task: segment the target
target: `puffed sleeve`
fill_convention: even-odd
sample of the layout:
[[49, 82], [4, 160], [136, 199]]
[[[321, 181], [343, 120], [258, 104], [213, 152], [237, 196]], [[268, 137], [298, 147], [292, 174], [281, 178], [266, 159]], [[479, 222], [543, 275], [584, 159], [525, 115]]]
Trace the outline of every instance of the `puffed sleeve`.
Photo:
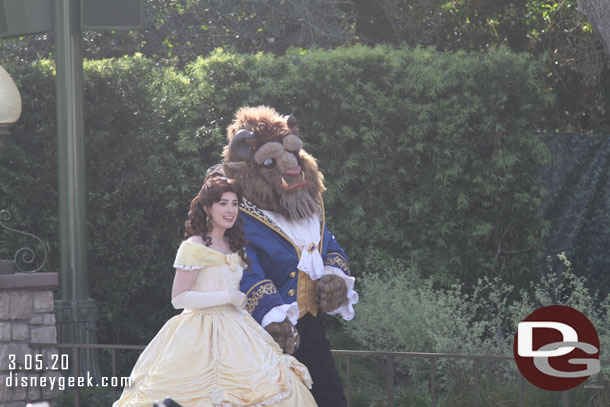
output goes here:
[[174, 268], [185, 270], [195, 270], [200, 269], [206, 266], [220, 266], [226, 264], [226, 260], [225, 255], [201, 244], [189, 241], [183, 241], [178, 250], [176, 256], [174, 263]]

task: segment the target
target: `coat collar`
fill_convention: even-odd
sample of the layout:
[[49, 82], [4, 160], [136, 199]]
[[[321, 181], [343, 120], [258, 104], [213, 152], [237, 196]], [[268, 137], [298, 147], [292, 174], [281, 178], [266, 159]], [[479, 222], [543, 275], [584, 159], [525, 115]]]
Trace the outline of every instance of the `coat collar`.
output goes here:
[[[300, 258], [301, 249], [284, 233], [278, 225], [274, 222], [260, 209], [253, 203], [245, 198], [242, 198], [242, 201], [240, 205], [240, 211], [256, 219], [271, 229], [291, 244], [294, 248]], [[320, 231], [321, 235], [318, 250], [322, 253], [325, 223], [325, 215], [323, 201], [321, 206], [320, 227]]]

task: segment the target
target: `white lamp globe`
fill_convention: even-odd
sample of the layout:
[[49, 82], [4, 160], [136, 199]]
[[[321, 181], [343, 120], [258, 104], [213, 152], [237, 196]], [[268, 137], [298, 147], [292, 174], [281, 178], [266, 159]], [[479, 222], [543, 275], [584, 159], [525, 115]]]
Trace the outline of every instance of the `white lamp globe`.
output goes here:
[[18, 120], [21, 114], [22, 106], [21, 96], [17, 87], [12, 79], [5, 69], [0, 64], [0, 127], [7, 127]]

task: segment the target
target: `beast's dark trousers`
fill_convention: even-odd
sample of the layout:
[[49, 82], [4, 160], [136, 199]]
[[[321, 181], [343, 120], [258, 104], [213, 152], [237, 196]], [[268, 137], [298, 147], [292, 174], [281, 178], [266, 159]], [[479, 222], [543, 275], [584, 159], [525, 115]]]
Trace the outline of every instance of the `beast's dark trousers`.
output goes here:
[[319, 407], [347, 407], [347, 401], [343, 391], [343, 386], [339, 375], [336, 369], [333, 357], [330, 351], [330, 344], [325, 335], [323, 325], [319, 315], [316, 317], [308, 313], [299, 320], [296, 326], [300, 336], [300, 345], [294, 356], [308, 368], [313, 381], [313, 385], [311, 391]]

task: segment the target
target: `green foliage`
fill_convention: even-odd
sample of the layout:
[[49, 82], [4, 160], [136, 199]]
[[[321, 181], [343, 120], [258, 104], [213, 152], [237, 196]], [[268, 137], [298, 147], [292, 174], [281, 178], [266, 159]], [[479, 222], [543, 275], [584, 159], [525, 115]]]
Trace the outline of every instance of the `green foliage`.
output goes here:
[[[338, 3], [321, 0], [311, 0], [304, 2], [297, 0], [256, 0], [245, 2], [241, 0], [143, 0], [143, 30], [87, 31], [83, 33], [84, 54], [86, 58], [101, 59], [131, 55], [139, 52], [151, 58], [172, 59], [183, 65], [201, 55], [209, 55], [215, 48], [224, 47], [240, 52], [259, 50], [281, 54], [289, 47], [311, 47], [320, 46], [329, 47], [349, 44], [355, 37], [351, 16], [354, 14], [347, 2]], [[26, 36], [0, 41], [0, 58], [23, 58], [29, 61], [39, 57], [51, 57], [54, 50], [54, 37], [44, 34]]]
[[[534, 180], [548, 153], [531, 128], [551, 101], [537, 83], [541, 63], [503, 48], [483, 54], [440, 53], [431, 49], [399, 49], [355, 47], [328, 52], [291, 50], [286, 56], [244, 55], [218, 51], [189, 65], [184, 72], [139, 56], [86, 62], [85, 67], [85, 109], [90, 293], [99, 303], [99, 342], [145, 344], [173, 312], [169, 304], [173, 258], [183, 233], [183, 224], [190, 201], [199, 188], [206, 169], [220, 160], [225, 128], [238, 107], [265, 103], [284, 113], [293, 112], [299, 120], [306, 149], [317, 158], [328, 187], [325, 198], [329, 225], [345, 248], [357, 276], [369, 254], [380, 253], [409, 262], [413, 268], [447, 286], [459, 280], [470, 283], [487, 274], [515, 282], [532, 277], [545, 228], [539, 213], [541, 192]], [[52, 255], [47, 270], [58, 270], [57, 175], [53, 70], [48, 61], [27, 65], [15, 64], [7, 67], [20, 86], [24, 101], [24, 114], [0, 155], [0, 207], [12, 209], [19, 222], [48, 241]], [[3, 249], [11, 237], [1, 235]], [[383, 266], [375, 271], [387, 274]]]
[[[198, 55], [207, 55], [217, 47], [229, 48], [239, 52], [251, 52], [257, 50], [282, 54], [290, 47], [307, 48], [323, 47], [327, 48], [356, 44], [385, 44], [419, 46], [434, 46], [444, 50], [484, 50], [504, 44], [515, 51], [531, 50], [540, 52], [541, 44], [547, 46], [561, 35], [560, 29], [570, 30], [572, 40], [581, 41], [583, 32], [591, 37], [591, 28], [576, 11], [576, 1], [520, 0], [347, 0], [343, 2], [283, 0], [253, 0], [246, 2], [235, 0], [145, 0], [143, 10], [144, 30], [128, 31], [93, 31], [83, 33], [86, 58], [102, 59], [140, 52], [152, 58], [175, 58], [183, 63], [194, 60]], [[46, 57], [53, 52], [53, 37], [45, 35], [38, 35], [3, 41], [3, 57], [16, 55], [30, 59], [38, 55]], [[562, 50], [568, 45], [554, 44]]]
[[[548, 55], [546, 84], [557, 94], [560, 108], [555, 111], [553, 128], [582, 132], [607, 130], [610, 125], [607, 114], [610, 91], [610, 74], [603, 45], [584, 16], [578, 9], [576, 0], [349, 0], [337, 2], [322, 0], [301, 1], [297, 0], [145, 0], [143, 10], [143, 29], [132, 31], [90, 31], [83, 33], [85, 58], [104, 59], [139, 53], [158, 60], [170, 60], [181, 67], [201, 56], [208, 56], [218, 47], [242, 53], [270, 52], [281, 56], [291, 47], [310, 49], [321, 47], [326, 49], [357, 44], [399, 46], [432, 46], [444, 51], [480, 51], [505, 45], [515, 52], [527, 52], [535, 56]], [[33, 61], [40, 58], [54, 58], [54, 36], [43, 34], [0, 40], [0, 60]]]
[[[521, 406], [554, 407], [562, 405], [563, 401], [563, 393], [543, 390], [531, 384], [521, 377], [520, 373], [515, 373], [515, 375], [508, 377], [489, 376], [483, 375], [479, 379], [478, 385], [479, 391], [479, 407], [516, 407]], [[437, 392], [435, 405], [442, 407], [469, 406], [475, 405], [474, 380], [473, 382], [471, 370], [463, 372], [447, 391]], [[570, 405], [577, 406], [602, 406], [607, 405], [610, 399], [610, 393], [607, 389], [607, 382], [596, 382], [591, 386], [600, 386], [596, 387], [580, 386], [569, 392]], [[431, 395], [426, 385], [419, 389], [415, 389], [411, 387], [401, 387], [396, 390], [395, 401], [394, 405], [398, 407], [431, 406]], [[383, 397], [377, 397], [377, 402], [363, 405], [374, 406], [384, 406]]]
[[[600, 338], [600, 359], [607, 359], [607, 348], [610, 344], [610, 330], [606, 322], [610, 316], [610, 294], [603, 299], [587, 288], [586, 278], [575, 275], [565, 254], [561, 253], [555, 259], [547, 258], [547, 271], [539, 283], [532, 282], [527, 290], [520, 290], [499, 280], [483, 278], [476, 283], [472, 294], [466, 293], [463, 285], [457, 284], [447, 289], [436, 288], [430, 279], [422, 279], [419, 273], [407, 264], [396, 261], [392, 262], [371, 259], [367, 266], [367, 272], [361, 278], [361, 299], [354, 320], [344, 325], [348, 333], [366, 348], [372, 350], [452, 353], [470, 355], [512, 355], [512, 347], [517, 324], [537, 308], [553, 304], [571, 306], [586, 315], [595, 327]], [[440, 359], [436, 363], [436, 378], [440, 388], [448, 394], [473, 385], [464, 382], [464, 371], [472, 372], [472, 362]], [[399, 358], [396, 362], [407, 386], [416, 387], [429, 380], [430, 360]], [[481, 361], [481, 377], [491, 381], [499, 379], [512, 380], [517, 374], [513, 363]], [[380, 266], [389, 271], [382, 275], [374, 272]], [[608, 370], [602, 367], [602, 375], [607, 376]], [[472, 379], [470, 372], [465, 378]]]
[[306, 146], [317, 158], [328, 179], [326, 202], [330, 216], [337, 220], [337, 234], [349, 242], [350, 254], [363, 253], [372, 247], [384, 250], [395, 257], [408, 258], [426, 275], [434, 274], [448, 284], [458, 277], [469, 282], [486, 273], [518, 280], [532, 269], [539, 248], [538, 237], [544, 233], [542, 222], [538, 215], [541, 193], [534, 180], [539, 167], [548, 157], [542, 140], [531, 132], [531, 127], [550, 102], [536, 81], [539, 66], [527, 56], [514, 54], [502, 49], [485, 54], [439, 53], [429, 49], [416, 49], [410, 52], [352, 47], [331, 52], [306, 54], [297, 66], [297, 89], [303, 89], [299, 95], [300, 116], [309, 119], [302, 125]]

